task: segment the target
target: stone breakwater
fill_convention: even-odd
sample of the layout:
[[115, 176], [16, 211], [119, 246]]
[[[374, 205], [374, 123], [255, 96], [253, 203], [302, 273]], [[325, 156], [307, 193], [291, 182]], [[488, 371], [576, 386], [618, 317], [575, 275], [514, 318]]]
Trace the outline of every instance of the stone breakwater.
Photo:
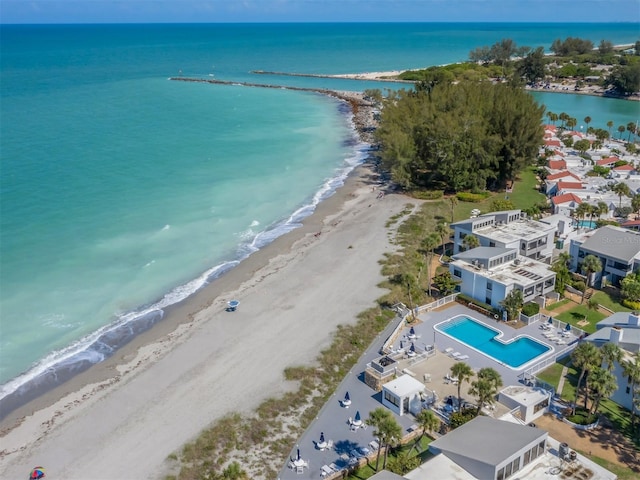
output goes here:
[[373, 134], [378, 124], [376, 118], [378, 110], [374, 103], [365, 99], [363, 94], [359, 92], [337, 91], [333, 90], [276, 85], [245, 82], [225, 81], [221, 80], [183, 77], [172, 77], [168, 79], [172, 81], [177, 81], [214, 84], [219, 85], [228, 85], [291, 90], [313, 92], [330, 96], [349, 103], [353, 113], [353, 122], [356, 130], [362, 141], [371, 144], [375, 143]]

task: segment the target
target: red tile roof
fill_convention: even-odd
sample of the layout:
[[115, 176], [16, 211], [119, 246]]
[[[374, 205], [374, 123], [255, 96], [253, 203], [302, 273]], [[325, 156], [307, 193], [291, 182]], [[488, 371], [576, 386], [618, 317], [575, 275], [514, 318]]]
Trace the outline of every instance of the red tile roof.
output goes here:
[[618, 171], [630, 171], [634, 170], [634, 167], [632, 165], [626, 164], [627, 165], [623, 165], [616, 167], [614, 167], [613, 170]]
[[640, 220], [628, 220], [621, 224], [622, 227], [636, 226], [640, 226]]
[[604, 158], [597, 161], [596, 164], [600, 166], [604, 166], [612, 164], [620, 160], [616, 157], [607, 157], [609, 158]]
[[547, 180], [551, 181], [566, 177], [571, 177], [577, 180], [581, 179], [576, 175], [566, 170], [553, 174], [547, 176], [546, 179]]
[[553, 197], [552, 198], [551, 200], [554, 205], [558, 205], [563, 203], [567, 203], [571, 201], [581, 204], [582, 202], [580, 198], [576, 195], [572, 193], [568, 193], [566, 194], [565, 194]]
[[565, 160], [549, 160], [548, 162], [548, 166], [550, 169], [557, 170], [561, 170], [566, 169], [567, 166]]
[[571, 182], [559, 181], [557, 184], [557, 190], [559, 191], [563, 189], [582, 189], [583, 185], [581, 182]]
[[548, 125], [544, 125], [544, 129], [547, 130], [549, 130], [554, 132], [558, 129], [557, 128], [556, 126], [551, 124], [546, 124]]
[[558, 140], [545, 140], [545, 145], [549, 147], [553, 146], [557, 147], [561, 147], [561, 142]]

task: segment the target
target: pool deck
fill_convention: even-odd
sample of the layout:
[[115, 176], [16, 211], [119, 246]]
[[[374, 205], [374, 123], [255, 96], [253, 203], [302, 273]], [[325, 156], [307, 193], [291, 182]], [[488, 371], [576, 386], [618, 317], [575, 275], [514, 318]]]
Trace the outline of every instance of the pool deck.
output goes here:
[[[292, 479], [321, 479], [321, 467], [333, 464], [340, 468], [348, 467], [353, 449], [365, 447], [374, 439], [373, 428], [351, 430], [347, 422], [358, 410], [363, 421], [367, 419], [371, 411], [382, 406], [381, 393], [373, 390], [364, 383], [364, 372], [368, 363], [379, 357], [382, 347], [401, 320], [396, 317], [374, 341], [353, 367], [321, 410], [316, 418], [302, 435], [290, 454], [292, 458], [296, 456], [296, 449], [300, 448], [301, 457], [307, 464], [300, 473], [289, 467], [290, 459], [286, 460], [278, 476], [279, 480]], [[474, 318], [502, 332], [501, 340], [506, 341], [518, 336], [527, 335], [554, 349], [540, 356], [533, 364], [545, 358], [554, 358], [571, 350], [578, 339], [572, 335], [565, 339], [567, 345], [558, 345], [544, 337], [540, 322], [516, 329], [504, 323], [493, 320], [454, 302], [436, 311], [421, 313], [413, 326], [417, 339], [413, 342], [419, 350], [435, 344], [437, 353], [418, 362], [408, 358], [399, 361], [398, 371], [408, 367], [418, 380], [423, 381], [428, 393], [435, 392], [440, 402], [449, 395], [457, 396], [457, 386], [445, 380], [445, 376], [456, 360], [444, 351], [458, 352], [469, 357], [463, 360], [475, 370], [485, 367], [494, 368], [502, 377], [504, 386], [521, 384], [521, 375], [531, 364], [516, 370], [508, 367], [436, 330], [435, 325], [453, 317], [462, 315]], [[413, 415], [399, 416], [392, 413], [406, 434], [416, 427]], [[333, 442], [333, 447], [321, 451], [316, 445], [322, 431], [326, 440]], [[475, 400], [467, 394], [469, 386], [466, 381], [461, 387], [461, 396], [471, 403]], [[497, 403], [495, 410], [489, 413], [497, 418], [509, 410]], [[341, 401], [348, 390], [352, 403], [349, 408], [343, 408]], [[406, 343], [410, 327], [406, 325], [400, 336]], [[375, 463], [375, 450], [369, 454]], [[424, 374], [429, 374], [431, 379], [425, 380]]]

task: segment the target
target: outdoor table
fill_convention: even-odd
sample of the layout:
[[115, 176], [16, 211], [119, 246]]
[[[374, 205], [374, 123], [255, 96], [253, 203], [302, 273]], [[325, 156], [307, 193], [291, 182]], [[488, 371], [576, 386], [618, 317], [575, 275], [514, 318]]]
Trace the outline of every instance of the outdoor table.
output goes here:
[[317, 443], [317, 445], [318, 449], [323, 450], [327, 448], [327, 442], [325, 441], [326, 442]]

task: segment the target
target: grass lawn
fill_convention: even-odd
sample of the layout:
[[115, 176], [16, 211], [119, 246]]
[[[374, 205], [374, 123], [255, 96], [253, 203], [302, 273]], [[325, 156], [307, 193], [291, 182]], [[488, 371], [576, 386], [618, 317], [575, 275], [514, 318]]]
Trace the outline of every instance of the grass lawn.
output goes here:
[[571, 300], [566, 298], [545, 307], [545, 310], [549, 311], [553, 311], [562, 306], [565, 305], [570, 302], [570, 301]]
[[621, 466], [603, 459], [596, 456], [590, 455], [589, 456], [587, 452], [579, 451], [579, 453], [588, 458], [600, 466], [605, 468], [613, 473], [617, 475], [617, 480], [637, 480], [637, 472], [634, 472], [632, 469]]
[[[589, 310], [587, 306], [583, 304], [584, 305], [578, 305], [570, 310], [566, 311], [553, 318], [555, 318], [563, 322], [568, 323], [581, 329], [588, 333], [592, 333], [595, 332], [597, 323], [606, 317], [605, 315], [597, 311]], [[577, 323], [585, 320], [585, 316], [590, 323], [582, 326]]]
[[633, 441], [636, 447], [640, 449], [640, 439], [636, 437], [634, 440], [633, 436], [631, 418], [631, 412], [618, 404], [609, 399], [603, 399], [600, 404], [599, 408], [599, 412], [608, 418], [614, 426], [615, 429], [623, 433], [623, 435]]
[[[377, 472], [375, 470], [376, 458], [375, 455], [371, 461], [366, 465], [362, 467], [347, 477], [350, 480], [362, 480], [370, 478]], [[430, 459], [433, 455], [428, 450], [428, 446], [433, 440], [426, 435], [421, 440], [416, 453], [415, 448], [411, 454], [411, 457], [416, 456], [420, 458], [420, 464]], [[410, 452], [414, 444], [413, 440], [396, 450], [392, 450], [389, 454], [387, 460], [387, 469], [389, 469], [389, 463], [400, 453]], [[383, 454], [381, 453], [379, 467], [381, 470], [384, 461]]]
[[559, 363], [555, 363], [549, 367], [536, 375], [537, 378], [551, 385], [557, 390], [563, 367], [563, 365]]
[[594, 299], [601, 305], [615, 312], [629, 312], [632, 310], [620, 304], [618, 300], [607, 293], [603, 291], [599, 291], [594, 293], [592, 297]]
[[515, 209], [524, 209], [529, 208], [537, 204], [546, 202], [546, 197], [538, 191], [535, 171], [536, 167], [529, 167], [521, 173], [514, 184], [513, 192], [509, 193], [501, 192], [493, 194], [481, 202], [465, 202], [459, 201], [455, 208], [454, 218], [457, 221], [470, 218], [472, 209], [479, 209], [483, 214], [491, 211], [491, 205], [494, 200], [508, 198], [514, 205]]

